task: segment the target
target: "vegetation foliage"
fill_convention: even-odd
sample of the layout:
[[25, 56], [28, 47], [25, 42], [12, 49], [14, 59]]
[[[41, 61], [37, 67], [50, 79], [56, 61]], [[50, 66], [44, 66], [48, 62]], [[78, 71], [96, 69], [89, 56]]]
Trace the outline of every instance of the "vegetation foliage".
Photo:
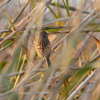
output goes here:
[[[0, 100], [79, 100], [77, 99], [84, 100], [100, 100], [100, 76], [99, 78], [100, 70], [100, 64], [99, 60], [100, 56], [99, 51], [100, 53], [100, 40], [99, 42], [100, 22], [99, 17], [100, 15], [99, 8], [93, 8], [93, 5], [90, 5], [87, 11], [85, 4], [88, 3], [87, 0], [82, 1], [80, 0], [80, 9], [74, 7], [70, 7], [69, 0], [61, 0], [62, 3], [58, 0], [54, 2], [51, 0], [45, 1], [47, 0], [28, 0], [22, 9], [20, 0], [18, 0], [20, 9], [20, 14], [19, 12], [13, 21], [2, 7], [10, 3], [12, 0], [8, 0], [1, 4], [0, 8], [8, 20], [10, 24], [9, 26], [0, 31]], [[52, 50], [50, 58], [52, 64], [52, 68], [48, 68], [47, 61], [46, 63], [45, 58], [42, 59], [38, 56], [35, 48], [37, 44], [39, 34], [42, 29], [49, 33], [49, 38], [52, 46]], [[45, 13], [48, 8], [49, 12], [55, 18], [52, 20], [45, 20], [44, 17], [47, 18]], [[19, 18], [25, 10], [28, 13], [23, 17]], [[63, 10], [66, 15], [66, 17], [61, 14]], [[55, 9], [51, 7], [55, 7]]]

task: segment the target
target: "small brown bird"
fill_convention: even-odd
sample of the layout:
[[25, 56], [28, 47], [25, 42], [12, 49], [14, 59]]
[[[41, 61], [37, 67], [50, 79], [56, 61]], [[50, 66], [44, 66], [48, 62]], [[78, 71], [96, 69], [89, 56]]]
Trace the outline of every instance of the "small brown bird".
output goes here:
[[46, 58], [49, 68], [51, 66], [51, 62], [49, 58], [51, 53], [51, 47], [50, 42], [48, 38], [48, 33], [45, 31], [41, 31], [43, 32], [40, 32], [38, 43], [36, 49], [39, 56], [43, 58], [44, 57]]

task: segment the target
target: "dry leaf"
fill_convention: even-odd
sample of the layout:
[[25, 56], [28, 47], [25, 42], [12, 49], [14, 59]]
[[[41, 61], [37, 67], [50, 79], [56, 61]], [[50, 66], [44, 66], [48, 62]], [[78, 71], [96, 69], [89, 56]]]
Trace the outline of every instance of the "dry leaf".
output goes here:
[[100, 41], [95, 37], [89, 34], [87, 35], [89, 35], [95, 40], [97, 47], [99, 51], [100, 54]]
[[99, 51], [100, 54], [100, 41], [96, 38], [94, 37], [97, 47]]
[[94, 0], [96, 10], [99, 11], [100, 11], [100, 0]]

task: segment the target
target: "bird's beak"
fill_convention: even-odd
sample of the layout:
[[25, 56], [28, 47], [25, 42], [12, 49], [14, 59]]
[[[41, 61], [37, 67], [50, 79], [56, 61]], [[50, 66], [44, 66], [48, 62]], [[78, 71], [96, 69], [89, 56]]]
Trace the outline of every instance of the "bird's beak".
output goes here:
[[46, 34], [49, 35], [49, 33]]

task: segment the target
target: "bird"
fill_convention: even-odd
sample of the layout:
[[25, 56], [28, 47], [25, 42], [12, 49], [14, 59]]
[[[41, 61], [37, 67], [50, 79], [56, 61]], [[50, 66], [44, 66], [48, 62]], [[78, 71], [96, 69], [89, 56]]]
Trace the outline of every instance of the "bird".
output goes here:
[[39, 35], [38, 44], [37, 42], [36, 50], [38, 55], [42, 58], [44, 58], [45, 57], [47, 61], [48, 67], [52, 66], [51, 65], [51, 62], [49, 56], [50, 58], [51, 50], [51, 46], [48, 36], [49, 34], [45, 31], [41, 31]]

